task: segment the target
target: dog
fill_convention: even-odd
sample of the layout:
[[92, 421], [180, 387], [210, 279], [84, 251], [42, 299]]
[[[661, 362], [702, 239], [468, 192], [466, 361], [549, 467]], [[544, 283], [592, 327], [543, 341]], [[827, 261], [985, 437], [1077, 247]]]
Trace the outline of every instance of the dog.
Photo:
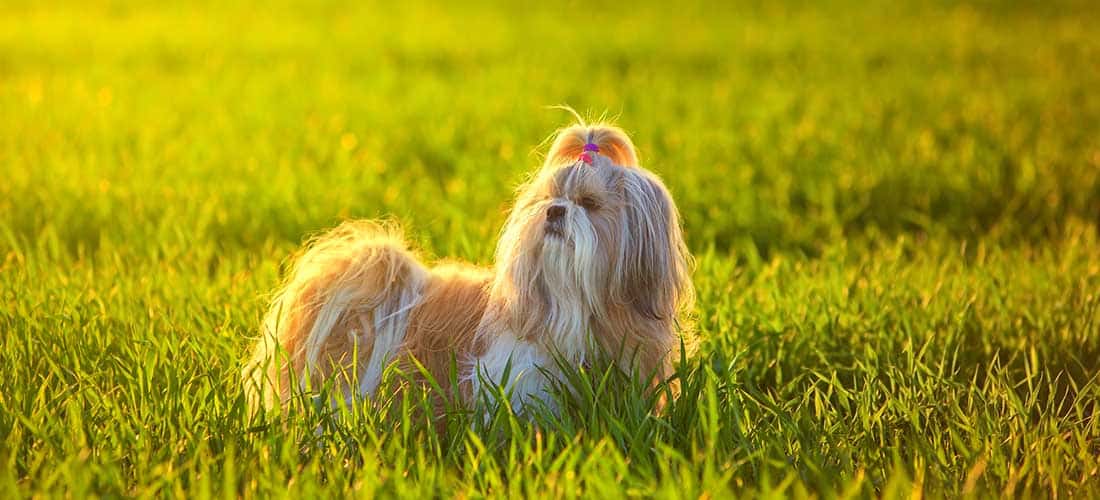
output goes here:
[[295, 261], [263, 322], [263, 331], [243, 372], [251, 406], [268, 409], [287, 404], [295, 392], [330, 384], [345, 401], [373, 396], [390, 364], [401, 365], [406, 373], [429, 373], [444, 392], [458, 396], [466, 407], [476, 406], [490, 384], [503, 389], [514, 412], [521, 415], [537, 400], [555, 409], [550, 379], [561, 375], [562, 366], [583, 366], [604, 352], [624, 372], [656, 383], [669, 377], [688, 329], [686, 319], [695, 297], [690, 277], [692, 258], [684, 242], [677, 208], [666, 186], [655, 174], [640, 167], [632, 140], [620, 128], [609, 124], [580, 123], [559, 130], [540, 170], [521, 187], [499, 239], [491, 269], [450, 262], [428, 267], [410, 250], [394, 227], [367, 221], [346, 222], [309, 242]]

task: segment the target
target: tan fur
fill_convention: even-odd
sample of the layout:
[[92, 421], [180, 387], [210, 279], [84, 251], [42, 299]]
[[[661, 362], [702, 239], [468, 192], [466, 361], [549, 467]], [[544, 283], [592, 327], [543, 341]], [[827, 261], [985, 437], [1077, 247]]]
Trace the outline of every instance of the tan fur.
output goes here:
[[[296, 382], [317, 387], [329, 379], [345, 388], [354, 383], [358, 370], [363, 368], [373, 353], [375, 331], [386, 322], [377, 316], [388, 309], [382, 305], [401, 295], [400, 289], [421, 290], [429, 275], [410, 252], [394, 229], [368, 221], [351, 221], [311, 241], [297, 257], [289, 279], [277, 293], [265, 318], [263, 335], [244, 371], [252, 402], [266, 405], [289, 400]], [[318, 329], [319, 315], [336, 313], [333, 328]]]
[[[481, 346], [473, 338], [488, 301], [488, 286], [490, 274], [487, 270], [465, 265], [447, 265], [435, 268], [422, 302], [412, 314], [402, 347], [406, 356], [414, 358], [435, 380], [448, 395], [452, 392], [451, 379], [451, 368], [460, 369], [464, 361], [471, 359], [481, 353]], [[402, 359], [404, 372], [417, 376], [420, 372], [410, 359]], [[469, 388], [463, 388], [463, 394]]]

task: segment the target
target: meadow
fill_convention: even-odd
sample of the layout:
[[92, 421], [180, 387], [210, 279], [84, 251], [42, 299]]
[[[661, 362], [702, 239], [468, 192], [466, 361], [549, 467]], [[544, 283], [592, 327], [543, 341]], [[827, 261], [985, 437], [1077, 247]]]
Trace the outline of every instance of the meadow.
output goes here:
[[[1100, 13], [1091, 2], [772, 2], [762, 5], [574, 2], [559, 4], [372, 2], [174, 2], [5, 0], [0, 10], [0, 496], [270, 497], [355, 496], [823, 497], [1100, 496], [1100, 34]], [[445, 433], [436, 433], [417, 411], [415, 398], [341, 415], [305, 403], [283, 416], [249, 416], [238, 375], [268, 299], [294, 251], [306, 238], [347, 218], [390, 218], [429, 256], [488, 263], [514, 189], [538, 165], [546, 137], [572, 118], [547, 106], [561, 104], [614, 120], [633, 134], [644, 164], [664, 178], [679, 203], [688, 244], [696, 256], [698, 353], [678, 363], [683, 394], [658, 415], [645, 392], [613, 370], [578, 371], [561, 416], [542, 415], [534, 425], [498, 411], [488, 423], [455, 411]]]

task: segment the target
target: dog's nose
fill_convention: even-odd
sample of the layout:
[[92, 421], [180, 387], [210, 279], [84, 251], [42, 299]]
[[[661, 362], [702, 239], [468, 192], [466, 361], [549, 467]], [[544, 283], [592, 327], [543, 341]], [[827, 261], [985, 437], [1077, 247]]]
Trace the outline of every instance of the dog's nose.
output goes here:
[[566, 207], [559, 205], [551, 205], [547, 210], [547, 214], [546, 216], [548, 221], [553, 221], [557, 220], [561, 218], [565, 215], [566, 211]]

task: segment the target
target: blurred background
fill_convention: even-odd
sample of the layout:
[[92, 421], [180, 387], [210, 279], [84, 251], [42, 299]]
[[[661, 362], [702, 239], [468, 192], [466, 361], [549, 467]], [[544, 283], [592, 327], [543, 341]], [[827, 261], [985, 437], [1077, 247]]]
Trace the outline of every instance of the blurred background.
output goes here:
[[348, 217], [397, 216], [430, 251], [486, 261], [514, 187], [539, 163], [540, 142], [571, 118], [547, 105], [569, 104], [587, 116], [612, 118], [634, 135], [645, 165], [662, 174], [678, 199], [691, 247], [725, 249], [751, 260], [782, 252], [815, 256], [830, 242], [901, 235], [1012, 244], [1057, 239], [1070, 228], [1094, 232], [1100, 212], [1100, 52], [1096, 7], [1090, 2], [814, 2], [635, 4], [572, 2], [538, 5], [503, 3], [340, 2], [198, 3], [106, 1], [54, 2], [6, 0], [0, 8], [0, 216], [8, 237], [30, 242], [48, 234], [64, 252], [91, 252], [104, 242], [153, 241], [223, 250], [296, 245], [304, 235]]
[[[388, 2], [0, 0], [0, 381], [0, 496], [242, 496], [361, 496], [478, 497], [485, 495], [699, 496], [732, 488], [748, 496], [907, 496], [1057, 496], [1100, 489], [1100, 232], [1100, 10], [1095, 2], [904, 1], [650, 2]], [[622, 398], [613, 384], [554, 432], [512, 425], [443, 442], [421, 428], [353, 425], [318, 434], [320, 414], [304, 412], [286, 426], [257, 424], [245, 407], [238, 373], [289, 258], [309, 236], [351, 217], [390, 217], [428, 255], [488, 263], [515, 188], [540, 164], [546, 138], [573, 119], [551, 105], [570, 105], [591, 118], [611, 118], [632, 134], [645, 165], [665, 178], [682, 212], [687, 242], [697, 257], [695, 327], [703, 345], [680, 370], [693, 394], [655, 418], [640, 396]]]

